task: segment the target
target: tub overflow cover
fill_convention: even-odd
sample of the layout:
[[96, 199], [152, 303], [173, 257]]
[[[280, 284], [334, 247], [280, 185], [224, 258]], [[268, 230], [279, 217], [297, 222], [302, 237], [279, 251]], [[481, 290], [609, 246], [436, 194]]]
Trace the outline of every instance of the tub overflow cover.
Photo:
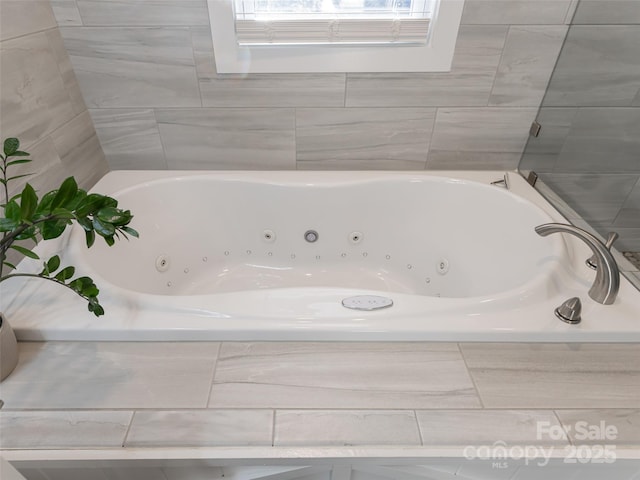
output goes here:
[[387, 297], [372, 295], [359, 295], [346, 298], [342, 300], [342, 305], [347, 308], [358, 310], [370, 311], [387, 308], [393, 306], [393, 300]]

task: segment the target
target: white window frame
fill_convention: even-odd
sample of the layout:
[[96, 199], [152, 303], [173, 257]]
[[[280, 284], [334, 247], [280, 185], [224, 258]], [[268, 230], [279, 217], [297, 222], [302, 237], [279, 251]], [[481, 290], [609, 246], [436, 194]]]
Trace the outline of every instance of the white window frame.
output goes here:
[[335, 72], [445, 72], [450, 70], [464, 4], [464, 0], [440, 0], [431, 22], [429, 39], [427, 44], [389, 45], [295, 45], [239, 46], [236, 40], [233, 0], [207, 0], [211, 25], [217, 72], [221, 74], [234, 73], [270, 73]]

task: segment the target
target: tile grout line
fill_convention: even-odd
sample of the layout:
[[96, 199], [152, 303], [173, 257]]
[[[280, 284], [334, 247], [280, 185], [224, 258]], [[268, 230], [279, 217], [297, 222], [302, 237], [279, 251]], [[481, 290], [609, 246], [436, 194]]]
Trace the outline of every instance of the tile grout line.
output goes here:
[[468, 376], [473, 386], [476, 393], [477, 397], [482, 409], [486, 408], [479, 389], [467, 363], [467, 361], [463, 352], [461, 343], [456, 343], [459, 352], [465, 367]]
[[413, 409], [415, 410], [412, 410], [414, 419], [416, 423], [420, 445], [424, 446], [424, 438], [422, 430], [420, 424], [417, 417], [417, 410]]
[[130, 434], [134, 419], [137, 412], [136, 410], [133, 410], [130, 417], [128, 426], [122, 441], [120, 446], [124, 449], [127, 442], [129, 434]]
[[276, 432], [276, 420], [277, 408], [276, 410], [275, 408], [271, 410], [272, 414], [272, 423], [271, 442], [271, 446], [274, 447], [275, 446]]
[[169, 169], [167, 154], [165, 147], [160, 129], [160, 126], [158, 120], [157, 111], [157, 107], [152, 107], [151, 110], [152, 115], [155, 122], [155, 128], [158, 134], [158, 137], [162, 151], [165, 170]]
[[215, 384], [215, 378], [217, 371], [218, 365], [220, 358], [220, 353], [222, 348], [223, 342], [219, 342], [217, 348], [215, 360], [211, 377], [210, 386], [208, 395], [207, 400], [203, 409], [207, 410], [211, 408], [210, 405], [212, 397], [214, 384]]
[[552, 409], [553, 414], [556, 419], [561, 427], [567, 438], [567, 444], [570, 446], [574, 445], [573, 444], [570, 433], [565, 427], [565, 425], [560, 418], [560, 417], [557, 412], [556, 409]]

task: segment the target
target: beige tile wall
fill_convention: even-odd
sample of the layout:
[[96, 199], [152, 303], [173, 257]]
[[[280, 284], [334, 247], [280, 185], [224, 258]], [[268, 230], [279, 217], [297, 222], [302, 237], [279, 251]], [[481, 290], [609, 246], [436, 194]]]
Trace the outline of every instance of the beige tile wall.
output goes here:
[[[46, 0], [0, 0], [0, 135], [3, 139], [9, 137], [18, 137], [22, 143], [21, 148], [31, 153], [34, 162], [20, 169], [20, 173], [35, 172], [28, 180], [37, 190], [44, 191], [56, 188], [63, 179], [72, 174], [84, 188], [90, 187], [109, 169], [83, 99], [76, 77], [62, 40], [50, 2]], [[15, 182], [13, 191], [22, 187], [21, 182]], [[17, 166], [13, 173], [19, 173]]]
[[566, 21], [572, 6], [572, 0], [467, 0], [451, 72], [434, 74], [307, 74], [217, 75], [210, 35], [206, 0], [133, 0], [127, 1], [51, 0], [66, 46], [110, 166], [116, 169], [353, 169], [496, 168], [515, 169], [567, 30]]

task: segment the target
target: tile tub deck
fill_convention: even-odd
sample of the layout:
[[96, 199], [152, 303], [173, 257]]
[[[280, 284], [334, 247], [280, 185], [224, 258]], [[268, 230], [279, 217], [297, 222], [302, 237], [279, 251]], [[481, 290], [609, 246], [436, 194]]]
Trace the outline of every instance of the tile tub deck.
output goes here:
[[[0, 453], [9, 460], [72, 458], [170, 458], [172, 454], [197, 458], [279, 458], [366, 457], [423, 458], [438, 456], [462, 457], [464, 447], [502, 441], [509, 445], [538, 445], [558, 448], [606, 442], [614, 445], [620, 458], [640, 459], [640, 344], [413, 343], [285, 342], [199, 342], [145, 343], [123, 342], [36, 342], [20, 344], [20, 362], [13, 374], [0, 385], [0, 397], [6, 403], [0, 412]], [[615, 436], [586, 440], [576, 428], [578, 424], [615, 426]]]

